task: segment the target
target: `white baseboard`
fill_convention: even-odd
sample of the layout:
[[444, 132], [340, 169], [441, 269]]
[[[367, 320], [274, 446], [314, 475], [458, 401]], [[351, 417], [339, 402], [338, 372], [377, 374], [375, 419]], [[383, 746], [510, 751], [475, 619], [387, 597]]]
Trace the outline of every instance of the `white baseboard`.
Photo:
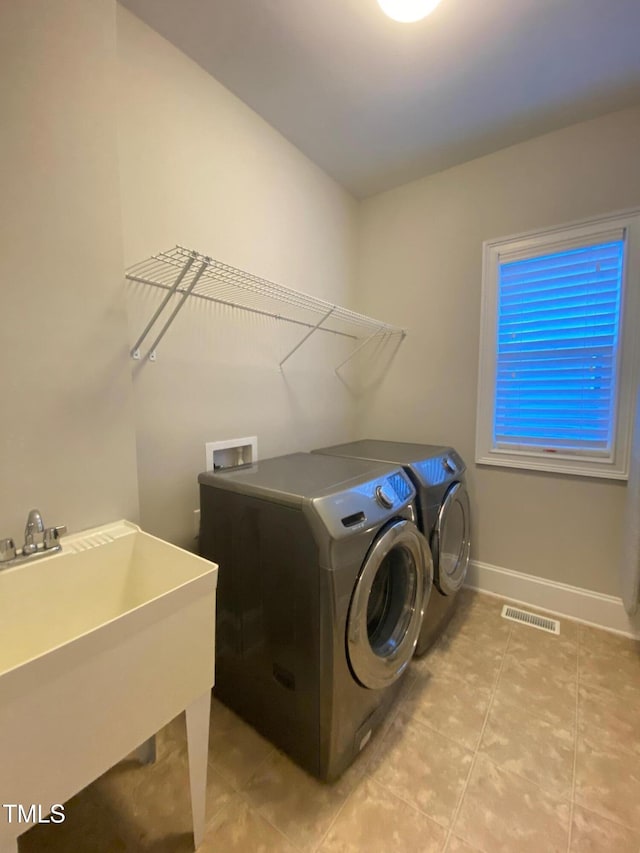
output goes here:
[[632, 618], [627, 614], [620, 598], [603, 594], [476, 561], [470, 562], [465, 585], [480, 591], [500, 596], [513, 601], [623, 634], [640, 638], [640, 612]]

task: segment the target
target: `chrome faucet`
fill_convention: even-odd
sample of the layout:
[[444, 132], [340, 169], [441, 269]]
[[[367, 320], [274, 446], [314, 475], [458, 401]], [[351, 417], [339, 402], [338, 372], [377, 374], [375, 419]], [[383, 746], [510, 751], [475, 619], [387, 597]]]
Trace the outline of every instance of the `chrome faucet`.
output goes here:
[[62, 546], [59, 541], [60, 536], [67, 532], [66, 526], [61, 526], [45, 528], [41, 514], [38, 509], [32, 509], [28, 515], [24, 536], [25, 540], [22, 549], [16, 549], [15, 543], [12, 538], [0, 539], [0, 569], [8, 567], [27, 560], [49, 555], [60, 551]]
[[29, 513], [25, 529], [25, 540], [22, 552], [24, 556], [30, 555], [36, 553], [38, 549], [38, 544], [36, 537], [40, 538], [44, 531], [44, 526], [41, 514], [38, 509], [32, 509]]

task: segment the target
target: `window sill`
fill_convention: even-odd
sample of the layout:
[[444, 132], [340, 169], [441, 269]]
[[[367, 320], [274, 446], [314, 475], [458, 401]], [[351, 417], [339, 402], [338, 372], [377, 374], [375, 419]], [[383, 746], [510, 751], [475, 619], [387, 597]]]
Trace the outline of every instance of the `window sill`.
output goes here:
[[527, 455], [501, 454], [477, 456], [475, 460], [476, 464], [518, 469], [528, 471], [543, 472], [593, 478], [626, 481], [628, 477], [628, 470], [610, 463], [596, 463], [585, 460], [575, 461], [563, 459], [550, 460]]

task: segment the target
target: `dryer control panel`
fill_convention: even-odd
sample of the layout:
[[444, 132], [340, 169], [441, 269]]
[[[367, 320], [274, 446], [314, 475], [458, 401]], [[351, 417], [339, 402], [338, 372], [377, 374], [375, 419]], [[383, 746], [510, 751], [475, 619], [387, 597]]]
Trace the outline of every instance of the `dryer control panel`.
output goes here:
[[461, 478], [465, 471], [466, 467], [461, 457], [452, 447], [439, 455], [412, 463], [412, 468], [425, 486], [436, 486]]

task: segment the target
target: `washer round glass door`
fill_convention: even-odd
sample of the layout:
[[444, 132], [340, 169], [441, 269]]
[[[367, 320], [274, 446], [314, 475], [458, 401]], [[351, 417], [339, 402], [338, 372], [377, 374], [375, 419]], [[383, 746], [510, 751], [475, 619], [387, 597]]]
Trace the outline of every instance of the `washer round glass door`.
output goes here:
[[395, 521], [381, 533], [370, 549], [354, 588], [347, 623], [347, 648], [350, 665], [358, 681], [367, 688], [378, 689], [386, 687], [399, 678], [413, 656], [431, 589], [433, 572], [431, 555], [427, 542], [414, 524], [407, 520]]
[[449, 489], [441, 506], [432, 539], [432, 551], [434, 558], [435, 582], [440, 592], [446, 595], [455, 593], [463, 584], [468, 567], [470, 551], [470, 505], [467, 491], [463, 483], [457, 483]]

